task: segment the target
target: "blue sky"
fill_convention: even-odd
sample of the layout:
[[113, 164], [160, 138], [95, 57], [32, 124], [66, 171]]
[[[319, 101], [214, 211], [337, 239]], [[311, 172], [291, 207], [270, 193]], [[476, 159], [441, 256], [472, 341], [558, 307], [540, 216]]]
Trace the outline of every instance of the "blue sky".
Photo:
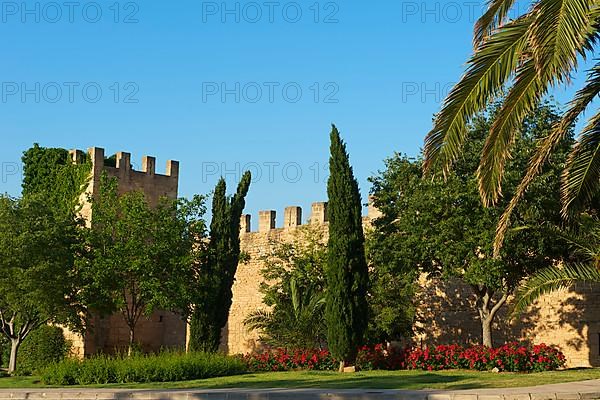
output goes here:
[[[277, 209], [279, 222], [285, 205], [302, 205], [307, 219], [311, 202], [324, 200], [330, 124], [335, 123], [343, 134], [365, 199], [369, 189], [367, 178], [383, 167], [383, 160], [397, 151], [416, 156], [444, 95], [460, 76], [471, 49], [472, 25], [484, 6], [482, 1], [282, 1], [136, 1], [61, 2], [39, 1], [0, 2], [1, 90], [0, 113], [2, 177], [1, 190], [17, 196], [21, 177], [13, 172], [22, 152], [33, 143], [68, 148], [105, 147], [108, 154], [123, 150], [131, 152], [134, 165], [140, 166], [142, 154], [157, 156], [158, 172], [163, 172], [166, 159], [181, 160], [180, 195], [209, 192], [221, 174], [225, 175], [232, 189], [244, 165], [259, 175], [249, 193], [247, 210], [256, 224], [258, 209]], [[570, 90], [558, 92], [559, 101], [569, 94]]]

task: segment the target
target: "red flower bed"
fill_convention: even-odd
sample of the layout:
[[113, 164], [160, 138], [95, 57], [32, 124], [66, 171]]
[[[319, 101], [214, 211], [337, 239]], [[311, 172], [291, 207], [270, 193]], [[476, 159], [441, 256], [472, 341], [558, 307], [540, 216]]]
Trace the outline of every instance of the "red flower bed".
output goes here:
[[338, 364], [327, 350], [299, 350], [289, 351], [282, 348], [267, 351], [245, 355], [243, 359], [246, 363], [250, 371], [279, 371], [302, 370], [335, 370]]
[[[399, 349], [389, 348], [384, 345], [366, 346], [359, 349], [356, 365], [359, 370], [398, 370], [402, 369], [443, 370], [452, 369], [491, 370], [496, 368], [500, 371], [517, 372], [532, 372], [554, 370], [563, 367], [565, 363], [565, 356], [556, 348], [542, 344], [531, 347], [514, 342], [495, 348], [490, 348], [483, 346], [464, 347], [459, 345], [441, 345], [433, 347]], [[337, 370], [338, 363], [327, 350], [304, 350], [288, 351], [284, 349], [276, 349], [260, 353], [247, 355], [243, 358], [251, 371], [285, 371], [302, 369], [307, 370]]]

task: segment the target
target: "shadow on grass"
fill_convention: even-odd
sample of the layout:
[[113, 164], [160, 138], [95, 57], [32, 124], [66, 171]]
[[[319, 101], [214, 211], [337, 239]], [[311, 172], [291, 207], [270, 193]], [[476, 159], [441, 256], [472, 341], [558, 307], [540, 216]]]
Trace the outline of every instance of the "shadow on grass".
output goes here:
[[[335, 375], [325, 375], [321, 373], [306, 373], [298, 379], [293, 378], [272, 380], [270, 375], [255, 374], [238, 376], [237, 382], [222, 382], [204, 386], [204, 388], [254, 388], [258, 389], [273, 388], [309, 388], [342, 389], [423, 389], [429, 385], [438, 386], [451, 386], [456, 389], [468, 389], [482, 386], [472, 383], [472, 376], [456, 374], [452, 375], [444, 375], [433, 373], [424, 373], [415, 375], [397, 376], [363, 376], [359, 373], [347, 378], [340, 378]], [[459, 383], [467, 380], [471, 382]]]

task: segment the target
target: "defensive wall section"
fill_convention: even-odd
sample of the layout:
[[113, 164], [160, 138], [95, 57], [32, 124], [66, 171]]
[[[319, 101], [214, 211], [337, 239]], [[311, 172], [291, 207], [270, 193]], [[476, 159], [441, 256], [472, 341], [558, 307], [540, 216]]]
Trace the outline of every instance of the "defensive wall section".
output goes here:
[[[506, 315], [511, 306], [511, 300], [501, 311], [494, 326], [494, 342], [498, 345], [511, 341], [526, 341], [534, 344], [545, 343], [559, 346], [566, 355], [569, 367], [600, 366], [600, 285], [579, 284], [568, 290], [557, 292], [544, 296], [518, 318], [511, 319]], [[250, 228], [251, 216], [247, 215], [242, 216], [241, 227], [241, 248], [249, 257], [249, 261], [239, 263], [233, 290], [233, 300], [228, 323], [222, 334], [221, 349], [229, 353], [245, 353], [261, 348], [258, 332], [249, 331], [242, 322], [251, 312], [265, 308], [259, 288], [264, 279], [261, 274], [263, 256], [270, 253], [275, 242], [293, 242], [299, 239], [298, 230], [303, 228], [302, 208], [298, 207], [288, 207], [284, 209], [282, 225], [277, 226], [275, 210], [259, 211], [258, 231], [253, 232]], [[481, 342], [481, 327], [471, 288], [458, 280], [444, 281], [428, 279], [424, 274], [419, 281], [420, 289], [416, 298], [417, 308], [416, 334], [409, 340], [418, 345], [430, 345], [456, 343], [465, 344], [476, 344]], [[328, 236], [327, 202], [312, 203], [311, 213], [306, 224], [320, 232], [325, 242]], [[371, 228], [371, 221], [382, 214], [369, 202], [369, 214], [362, 219], [366, 233]]]

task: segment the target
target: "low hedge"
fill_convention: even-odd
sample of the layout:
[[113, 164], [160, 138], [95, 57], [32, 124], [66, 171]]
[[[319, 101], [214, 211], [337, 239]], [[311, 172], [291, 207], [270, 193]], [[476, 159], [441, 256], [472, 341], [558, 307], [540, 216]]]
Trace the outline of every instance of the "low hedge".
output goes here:
[[221, 354], [193, 353], [189, 354], [170, 352], [154, 355], [138, 355], [130, 357], [120, 357], [99, 356], [83, 360], [68, 359], [53, 365], [44, 370], [41, 377], [42, 383], [50, 385], [77, 385], [123, 383], [172, 382], [242, 374], [248, 371], [244, 362], [239, 358], [226, 356]]
[[[356, 367], [360, 370], [385, 370], [418, 369], [430, 371], [435, 370], [462, 369], [478, 370], [482, 371], [496, 369], [502, 372], [533, 372], [555, 370], [565, 366], [565, 355], [555, 348], [544, 344], [532, 346], [512, 342], [497, 348], [490, 348], [483, 346], [464, 347], [459, 345], [443, 345], [430, 347], [401, 349], [389, 348], [385, 345], [365, 346], [359, 349], [356, 361]], [[285, 371], [301, 369], [316, 370], [335, 370], [339, 365], [327, 350], [302, 350], [288, 351], [284, 349], [274, 349], [260, 353], [247, 355], [243, 358], [249, 370], [254, 371]]]

